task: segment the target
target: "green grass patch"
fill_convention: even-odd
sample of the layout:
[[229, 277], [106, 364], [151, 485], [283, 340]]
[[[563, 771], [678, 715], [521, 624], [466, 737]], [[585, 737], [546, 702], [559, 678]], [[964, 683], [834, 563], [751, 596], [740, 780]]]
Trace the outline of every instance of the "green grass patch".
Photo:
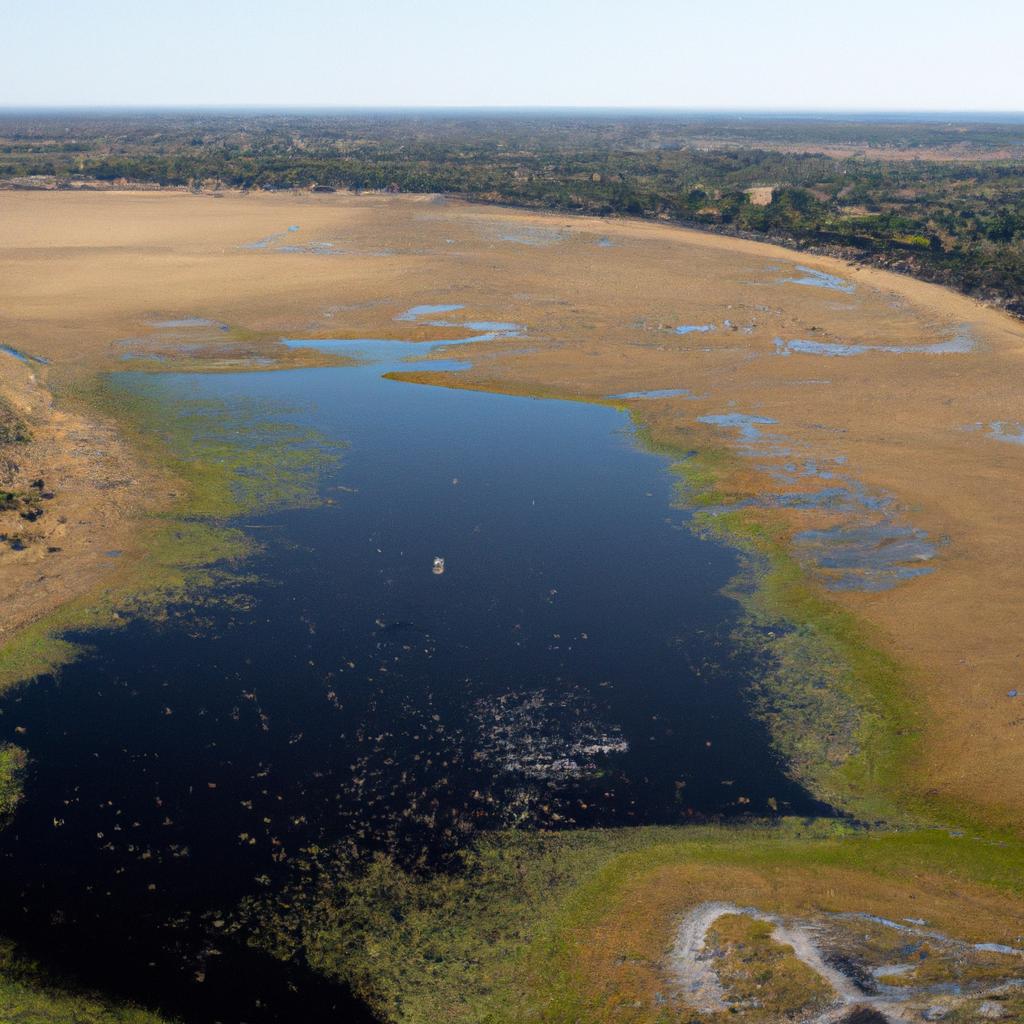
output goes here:
[[712, 888], [717, 868], [738, 867], [770, 872], [775, 869], [847, 869], [899, 885], [912, 897], [923, 874], [989, 886], [1014, 898], [1024, 897], [1024, 846], [933, 830], [868, 832], [837, 822], [788, 819], [774, 825], [653, 827], [556, 833], [508, 832], [483, 837], [454, 872], [419, 875], [382, 856], [361, 870], [320, 851], [302, 865], [294, 885], [278, 895], [246, 904], [235, 929], [252, 933], [251, 943], [281, 958], [299, 960], [332, 981], [348, 984], [386, 1020], [402, 1024], [428, 1024], [440, 1020], [473, 1024], [508, 1024], [528, 1020], [559, 1024], [600, 1019], [579, 969], [579, 944], [599, 921], [613, 913], [637, 879], [670, 865], [698, 866]]
[[0, 827], [7, 821], [21, 800], [23, 794], [22, 779], [26, 763], [25, 751], [13, 744], [2, 744], [0, 748]]
[[80, 992], [57, 986], [47, 979], [36, 965], [18, 956], [12, 944], [0, 939], [0, 1020], [8, 1024], [167, 1024], [169, 1019], [127, 1004], [120, 1004], [94, 993]]
[[734, 635], [736, 644], [759, 663], [757, 679], [749, 691], [753, 711], [766, 725], [791, 774], [819, 798], [865, 820], [898, 820], [925, 810], [904, 783], [916, 753], [921, 724], [910, 700], [905, 668], [885, 652], [882, 638], [820, 591], [790, 553], [788, 524], [767, 509], [730, 508], [744, 496], [729, 489], [730, 475], [738, 470], [735, 456], [725, 448], [701, 448], [672, 466], [679, 479], [679, 505], [694, 510], [693, 529], [737, 547], [743, 555], [741, 571], [728, 590], [744, 609], [743, 620]]
[[317, 502], [321, 474], [340, 459], [341, 446], [288, 421], [288, 410], [249, 401], [219, 401], [184, 397], [163, 378], [140, 374], [117, 374], [63, 389], [62, 399], [84, 403], [114, 418], [151, 463], [167, 468], [181, 484], [174, 508], [145, 518], [140, 525], [140, 559], [128, 558], [102, 591], [72, 601], [19, 632], [0, 649], [0, 690], [15, 683], [52, 672], [80, 655], [85, 649], [79, 635], [92, 629], [118, 627], [134, 617], [158, 618], [171, 602], [193, 600], [240, 579], [240, 565], [254, 548], [250, 538], [229, 521], [273, 509], [309, 507]]

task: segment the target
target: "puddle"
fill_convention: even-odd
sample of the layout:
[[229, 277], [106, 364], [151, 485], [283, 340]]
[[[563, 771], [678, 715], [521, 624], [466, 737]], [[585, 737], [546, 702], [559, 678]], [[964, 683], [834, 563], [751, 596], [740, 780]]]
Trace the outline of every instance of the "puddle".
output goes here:
[[821, 568], [840, 571], [825, 583], [830, 589], [841, 590], [852, 589], [875, 591], [890, 589], [903, 581], [933, 572], [933, 567], [920, 564], [933, 558], [937, 552], [924, 531], [886, 521], [870, 525], [854, 526], [837, 526], [829, 529], [804, 531], [793, 537], [800, 557], [808, 557]]
[[502, 242], [530, 246], [549, 246], [564, 242], [569, 236], [569, 230], [560, 228], [536, 227], [528, 227], [524, 226], [512, 229], [498, 228], [496, 232], [496, 239]]
[[182, 329], [206, 327], [211, 327], [216, 325], [215, 321], [209, 319], [198, 317], [187, 317], [183, 318], [149, 322], [149, 326], [159, 329]]
[[429, 316], [458, 311], [466, 308], [461, 304], [441, 304], [435, 305], [425, 304], [412, 307], [394, 318], [399, 321], [415, 321], [424, 316]]
[[709, 332], [715, 329], [715, 324], [706, 324], [704, 325], [681, 325], [674, 328], [674, 333], [680, 335], [684, 335], [692, 333], [704, 333]]
[[769, 418], [736, 413], [706, 415], [698, 417], [698, 421], [705, 424], [727, 427], [736, 429], [740, 437], [746, 440], [760, 440], [764, 436], [759, 427], [767, 425], [774, 425], [776, 421]]
[[946, 354], [965, 354], [975, 351], [977, 344], [968, 332], [962, 331], [954, 337], [945, 341], [923, 345], [849, 344], [796, 339], [792, 340], [774, 339], [776, 354], [786, 356], [795, 353], [833, 357], [846, 357], [872, 353], [911, 354], [939, 355]]
[[277, 253], [292, 254], [327, 255], [343, 255], [344, 253], [336, 248], [334, 243], [330, 242], [321, 242], [315, 241], [303, 246], [295, 245], [282, 245], [277, 248]]
[[0, 343], [0, 351], [22, 362], [30, 364], [34, 363], [40, 365], [48, 365], [49, 361], [44, 357], [28, 354], [8, 344]]
[[610, 248], [615, 246], [615, 244], [609, 237], [603, 237], [598, 240], [596, 244], [600, 247], [605, 248]]
[[822, 288], [849, 294], [853, 293], [857, 289], [855, 285], [837, 276], [801, 265], [796, 265], [796, 270], [803, 276], [784, 278], [782, 283], [786, 283], [804, 286]]
[[1009, 443], [1024, 445], [1024, 424], [1017, 422], [994, 421], [989, 426], [989, 435], [997, 440]]
[[[395, 317], [395, 321], [418, 322], [434, 327], [463, 329], [480, 332], [476, 337], [459, 341], [475, 341], [494, 340], [500, 338], [522, 337], [525, 333], [525, 327], [520, 324], [502, 321], [465, 321], [446, 319], [425, 320], [422, 318], [466, 309], [463, 304], [450, 305], [424, 305], [416, 306]], [[443, 344], [456, 344], [454, 340]]]
[[[869, 491], [854, 477], [820, 466], [821, 458], [794, 459], [794, 443], [779, 434], [766, 434], [762, 428], [776, 423], [771, 419], [739, 413], [699, 416], [698, 422], [734, 429], [738, 434], [737, 454], [760, 461], [756, 467], [780, 482], [793, 484], [810, 479], [836, 483], [826, 487], [766, 493], [734, 504], [705, 509], [711, 516], [748, 507], [778, 508], [826, 515], [838, 521], [831, 527], [796, 532], [794, 539], [796, 557], [820, 577], [827, 589], [840, 590], [882, 591], [935, 571], [928, 563], [938, 551], [925, 532], [900, 522], [900, 512], [894, 495]], [[827, 460], [835, 467], [846, 466], [846, 456], [838, 455]]]
[[654, 399], [672, 397], [693, 397], [690, 389], [664, 389], [660, 390], [639, 391], [627, 392], [607, 396], [612, 399]]
[[285, 230], [271, 234], [254, 242], [244, 244], [241, 248], [255, 249], [259, 250], [266, 249], [290, 234], [296, 232], [301, 229], [299, 225], [291, 225]]
[[246, 516], [232, 524], [259, 543], [240, 577], [215, 585], [202, 601], [169, 608], [159, 621], [129, 620], [119, 629], [90, 631], [83, 659], [0, 699], [0, 738], [25, 746], [32, 764], [24, 801], [0, 839], [0, 909], [8, 936], [89, 984], [139, 1000], [155, 999], [190, 1022], [243, 1019], [253, 1024], [358, 1019], [359, 1006], [334, 989], [332, 1017], [307, 977], [290, 977], [216, 930], [215, 924], [244, 896], [270, 891], [309, 844], [343, 844], [358, 857], [386, 850], [403, 861], [442, 862], [484, 829], [623, 826], [751, 816], [831, 814], [787, 777], [743, 701], [757, 664], [732, 645], [739, 607], [721, 592], [739, 568], [736, 553], [685, 528], [668, 459], [634, 446], [627, 413], [613, 407], [414, 385], [381, 377], [458, 342], [293, 341], [291, 345], [324, 347], [363, 359], [358, 365], [257, 373], [112, 375], [111, 384], [204, 428], [195, 408], [225, 408], [225, 437], [234, 436], [236, 407], [271, 431], [288, 428], [346, 446], [338, 465], [326, 467], [320, 505]]

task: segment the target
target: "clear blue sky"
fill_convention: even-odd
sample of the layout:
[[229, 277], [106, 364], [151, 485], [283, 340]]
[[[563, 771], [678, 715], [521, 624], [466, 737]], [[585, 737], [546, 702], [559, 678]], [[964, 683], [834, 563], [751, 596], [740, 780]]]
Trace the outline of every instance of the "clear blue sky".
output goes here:
[[1024, 110], [1024, 0], [848, 0], [844, 3], [755, 0], [476, 0], [177, 0], [161, 3], [102, 0], [0, 0], [0, 105], [553, 106], [628, 106], [702, 108]]

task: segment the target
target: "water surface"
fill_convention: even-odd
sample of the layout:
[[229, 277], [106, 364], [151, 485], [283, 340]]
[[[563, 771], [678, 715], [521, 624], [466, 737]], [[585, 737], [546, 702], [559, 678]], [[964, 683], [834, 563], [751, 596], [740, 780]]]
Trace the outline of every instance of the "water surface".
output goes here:
[[[665, 458], [639, 450], [625, 413], [608, 407], [444, 389], [382, 379], [380, 374], [438, 346], [370, 341], [312, 342], [359, 356], [363, 365], [261, 374], [117, 374], [117, 386], [175, 406], [198, 399], [237, 402], [347, 445], [339, 466], [327, 472], [318, 506], [245, 517], [237, 523], [261, 544], [244, 577], [165, 617], [89, 635], [90, 654], [60, 674], [21, 688], [0, 702], [0, 739], [18, 741], [33, 758], [26, 799], [0, 843], [0, 907], [6, 927], [35, 952], [98, 985], [167, 1007], [189, 1020], [304, 1021], [359, 1020], [359, 1007], [306, 975], [277, 967], [223, 938], [224, 921], [242, 896], [271, 889], [309, 843], [343, 843], [357, 857], [377, 849], [438, 865], [483, 828], [614, 826], [827, 811], [785, 777], [741, 696], [754, 668], [729, 643], [738, 607], [719, 592], [738, 568], [733, 552], [688, 531]], [[741, 431], [770, 420], [736, 418]]]

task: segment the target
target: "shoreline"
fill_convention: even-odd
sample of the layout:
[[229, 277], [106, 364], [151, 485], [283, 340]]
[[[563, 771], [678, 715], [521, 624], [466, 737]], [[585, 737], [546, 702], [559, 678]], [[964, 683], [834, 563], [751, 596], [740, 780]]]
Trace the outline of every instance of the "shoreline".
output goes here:
[[[488, 836], [467, 858], [465, 873], [437, 884], [381, 862], [359, 880], [330, 863], [310, 869], [321, 883], [292, 955], [308, 958], [311, 935], [321, 976], [350, 985], [394, 1021], [436, 1020], [438, 1005], [495, 1010], [494, 1021], [522, 1019], [524, 1006], [545, 1020], [613, 1018], [625, 999], [637, 1008], [636, 1020], [658, 1020], [669, 983], [662, 964], [682, 907], [714, 899], [818, 924], [815, 913], [913, 917], [968, 942], [1013, 944], [1023, 876], [1018, 804], [962, 799], [949, 781], [927, 793], [936, 725], [927, 699], [945, 679], [921, 660], [921, 640], [896, 628], [931, 609], [939, 592], [993, 572], [992, 562], [969, 560], [991, 533], [1002, 543], [1013, 518], [998, 515], [973, 533], [949, 517], [948, 500], [966, 503], [955, 515], [970, 519], [973, 478], [948, 475], [971, 454], [985, 484], [1000, 470], [1014, 487], [1014, 446], [957, 426], [975, 414], [931, 411], [997, 379], [1024, 354], [1024, 334], [1008, 316], [929, 283], [897, 288], [886, 273], [807, 256], [809, 266], [855, 282], [861, 304], [849, 311], [847, 293], [789, 285], [770, 267], [794, 254], [758, 243], [644, 223], [616, 226], [619, 263], [599, 267], [607, 221], [587, 231], [512, 211], [494, 221], [457, 207], [450, 222], [415, 219], [439, 211], [419, 201], [320, 202], [316, 231], [343, 230], [376, 247], [378, 219], [395, 238], [431, 228], [435, 250], [394, 256], [290, 256], [228, 248], [221, 238], [161, 255], [154, 244], [132, 261], [104, 252], [64, 255], [70, 280], [27, 295], [24, 346], [52, 359], [40, 375], [63, 385], [58, 413], [117, 422], [116, 441], [164, 495], [125, 521], [135, 533], [98, 587], [19, 632], [22, 664], [49, 668], [73, 650], [44, 645], [54, 626], [106, 624], [205, 587], [212, 557], [243, 565], [249, 547], [225, 522], [251, 499], [230, 490], [234, 473], [270, 481], [281, 464], [309, 473], [281, 501], [315, 500], [315, 466], [293, 459], [304, 438], [292, 433], [255, 461], [233, 461], [229, 415], [208, 409], [202, 432], [210, 448], [192, 450], [193, 432], [159, 396], [163, 372], [256, 372], [335, 364], [300, 347], [281, 360], [279, 338], [473, 336], [469, 328], [418, 326], [400, 318], [423, 303], [463, 305], [466, 314], [525, 324], [523, 336], [467, 345], [471, 367], [458, 373], [424, 370], [390, 375], [405, 381], [615, 406], [630, 414], [637, 446], [667, 455], [696, 525], [750, 555], [749, 572], [731, 584], [750, 628], [734, 641], [757, 645], [777, 672], [756, 697], [779, 751], [818, 792], [830, 792], [868, 826], [842, 821], [635, 829]], [[794, 557], [795, 533], [832, 528], [835, 509], [771, 505], [771, 498], [837, 488], [836, 475], [934, 541], [933, 574], [880, 591], [825, 591], [822, 574]], [[352, 947], [329, 926], [346, 891], [359, 898], [366, 885], [376, 893], [367, 913], [371, 947]], [[963, 357], [873, 351], [878, 337], [925, 348], [966, 320], [978, 345]], [[865, 348], [851, 358], [778, 354], [774, 332]], [[48, 322], [46, 300], [79, 296], [89, 326]], [[121, 266], [131, 301], [104, 320], [104, 278]], [[112, 393], [105, 374], [141, 368], [137, 391]], [[851, 732], [833, 729], [828, 715], [851, 702], [860, 706]], [[757, 321], [750, 333], [718, 326], [727, 303], [731, 319]], [[551, 274], [571, 261], [566, 289], [552, 295]], [[272, 902], [266, 934], [280, 938], [296, 920], [274, 921]], [[186, 227], [237, 234], [240, 228], [199, 220]], [[627, 400], [611, 394], [664, 390], [688, 392]], [[991, 388], [973, 401], [986, 411], [1003, 399]], [[773, 475], [788, 459], [802, 468], [783, 483]], [[757, 309], [742, 289], [781, 297]], [[399, 929], [373, 915], [394, 903]], [[488, 278], [474, 290], [464, 278], [478, 268]], [[207, 326], [154, 327], [156, 317]], [[778, 694], [795, 692], [800, 707], [779, 706]], [[232, 453], [224, 473], [203, 471]], [[510, 223], [526, 242], [504, 241]], [[332, 209], [352, 217], [335, 230]], [[9, 256], [0, 233], [0, 272]], [[444, 240], [459, 229], [455, 255]], [[945, 473], [944, 486], [921, 487]], [[715, 319], [715, 330], [688, 330]], [[960, 787], [978, 795], [977, 779]]]
[[[849, 266], [831, 257], [806, 256], [807, 262], [827, 272], [850, 277], [861, 287], [900, 294], [915, 308], [925, 308], [955, 320], [969, 315], [977, 330], [985, 332], [986, 345], [996, 344], [1003, 357], [1017, 359], [1024, 351], [1014, 321], [1007, 315], [942, 287], [902, 277], [893, 279], [889, 272], [859, 266], [852, 274]], [[790, 251], [759, 242], [674, 226], [627, 220], [615, 221], [574, 216], [566, 230], [575, 231], [581, 226], [591, 226], [605, 234], [613, 226], [617, 243], [622, 248], [634, 244], [675, 247], [716, 256], [736, 256], [754, 259], [791, 259]], [[266, 358], [258, 354], [281, 349], [274, 338], [284, 333], [310, 337], [338, 335], [336, 327], [322, 324], [315, 329], [302, 331], [296, 325], [289, 331], [270, 329], [263, 323], [257, 323], [254, 330], [248, 326], [241, 334], [232, 327], [231, 342], [237, 351], [244, 347], [245, 353], [238, 362], [220, 363], [212, 347], [209, 355], [199, 359], [165, 354], [166, 362], [148, 364], [124, 364], [124, 369], [143, 368], [159, 373], [168, 371], [223, 370], [228, 372], [274, 368], [264, 365], [246, 365], [246, 360]], [[519, 375], [521, 381], [519, 393], [535, 395], [543, 391], [537, 387], [537, 377], [543, 367], [525, 376], [498, 352], [488, 352], [477, 346], [470, 346], [472, 356], [480, 355], [469, 374], [463, 377], [459, 386], [484, 386], [502, 390]], [[406, 197], [367, 197], [355, 204], [350, 196], [330, 196], [308, 196], [301, 205], [329, 214], [332, 210], [351, 211], [353, 206], [374, 216], [376, 211], [409, 208], [420, 211], [433, 206], [423, 199], [410, 200]], [[663, 438], [671, 442], [675, 436], [674, 409], [669, 402], [663, 408], [636, 410], [645, 418], [655, 440]], [[501, 208], [499, 223], [523, 223], [547, 230], [564, 216], [557, 214], [526, 214], [515, 208]], [[80, 354], [73, 369], [76, 375], [89, 373], [89, 365], [110, 369], [113, 365], [109, 348], [94, 349], [92, 356]], [[248, 196], [227, 201], [276, 208], [289, 205], [288, 198], [275, 193], [265, 201], [263, 196]], [[604, 400], [589, 388], [572, 390], [559, 380], [549, 390], [553, 397], [580, 400], [588, 389], [593, 400]], [[153, 192], [138, 193], [102, 193], [88, 198], [104, 203], [109, 198], [127, 197], [132, 204], [137, 200], [152, 201]], [[855, 596], [841, 603], [855, 615], [859, 605], [869, 608], [886, 600], [877, 598], [865, 600]], [[704, 445], [722, 444], [710, 431], [691, 432], [686, 436]], [[735, 492], [734, 501], [741, 492], [756, 491], [759, 482], [749, 480], [729, 485]], [[438, 212], [454, 207], [459, 218], [466, 211], [475, 211], [478, 207], [446, 201]], [[620, 374], [616, 379], [615, 390], [624, 391], [637, 383], [629, 374]], [[1012, 820], [1014, 803], [1010, 802], [1007, 813], [997, 812], [996, 819]], [[557, 345], [544, 349], [549, 360], [565, 349]], [[59, 357], [46, 372], [46, 376], [63, 370]], [[379, 323], [379, 315], [363, 304], [373, 323]], [[347, 325], [348, 336], [358, 336], [360, 332], [357, 326]], [[41, 353], [52, 358], [55, 353], [52, 343]], [[60, 192], [57, 197], [46, 195], [47, 199], [59, 201], [70, 194]], [[260, 259], [260, 255], [239, 253], [239, 258]], [[432, 375], [431, 384], [443, 383], [439, 375]], [[31, 351], [41, 348], [33, 336]], [[539, 254], [547, 247], [546, 243], [535, 247]], [[308, 263], [316, 257], [295, 257]], [[371, 336], [384, 334], [378, 326]], [[917, 665], [913, 674], [922, 675], [922, 669]], [[35, 615], [33, 621], [40, 622], [40, 615]], [[157, 197], [167, 203], [169, 197]], [[392, 322], [390, 331], [399, 326]], [[666, 385], [675, 381], [665, 379]], [[513, 376], [507, 376], [511, 367]], [[885, 637], [884, 628], [879, 635]], [[158, 467], [149, 465], [151, 471]]]

